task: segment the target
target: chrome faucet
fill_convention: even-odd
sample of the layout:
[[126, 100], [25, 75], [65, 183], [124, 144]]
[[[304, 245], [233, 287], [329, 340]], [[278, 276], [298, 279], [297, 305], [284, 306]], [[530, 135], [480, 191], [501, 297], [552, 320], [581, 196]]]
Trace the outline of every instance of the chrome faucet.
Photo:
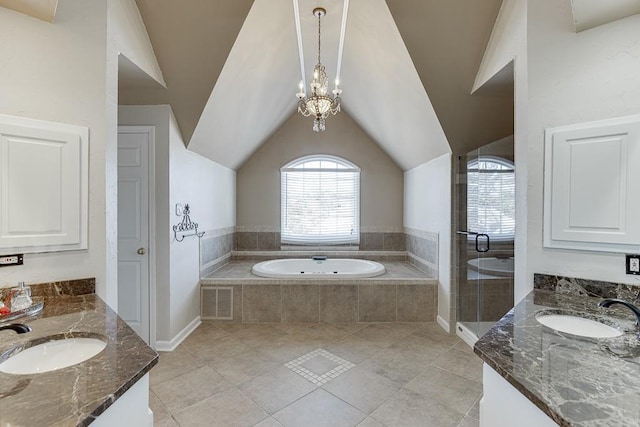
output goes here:
[[605, 299], [598, 303], [599, 307], [607, 308], [614, 304], [619, 304], [624, 306], [628, 308], [635, 314], [636, 318], [636, 326], [640, 327], [640, 308], [633, 304], [627, 301], [619, 299]]
[[17, 334], [21, 334], [29, 332], [33, 329], [27, 325], [23, 324], [14, 323], [12, 324], [4, 325], [0, 326], [0, 331], [5, 330], [12, 330], [16, 332]]

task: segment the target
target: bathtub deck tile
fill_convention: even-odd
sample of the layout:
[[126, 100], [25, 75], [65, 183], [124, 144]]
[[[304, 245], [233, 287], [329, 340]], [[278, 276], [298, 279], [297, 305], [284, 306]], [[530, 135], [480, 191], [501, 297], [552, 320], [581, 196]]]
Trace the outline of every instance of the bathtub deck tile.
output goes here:
[[[379, 276], [369, 279], [359, 279], [358, 281], [362, 283], [388, 282], [390, 280], [410, 280], [414, 282], [413, 284], [428, 283], [437, 283], [436, 279], [428, 277], [425, 273], [421, 271], [406, 261], [379, 261], [386, 267], [387, 272]], [[259, 281], [259, 283], [272, 283], [275, 281], [283, 281], [284, 284], [291, 284], [291, 279], [270, 279], [264, 278], [254, 275], [251, 271], [252, 266], [259, 261], [251, 261], [244, 260], [240, 261], [232, 261], [202, 279], [202, 283], [206, 284], [217, 279], [225, 279]], [[348, 279], [303, 279], [314, 281], [314, 284], [327, 283], [335, 283], [341, 281], [350, 280]], [[273, 255], [269, 258], [273, 259]]]

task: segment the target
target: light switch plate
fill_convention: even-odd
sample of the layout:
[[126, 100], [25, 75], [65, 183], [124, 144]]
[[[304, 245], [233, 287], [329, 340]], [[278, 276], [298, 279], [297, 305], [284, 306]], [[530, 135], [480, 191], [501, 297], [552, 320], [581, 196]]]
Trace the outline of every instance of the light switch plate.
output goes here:
[[627, 254], [626, 257], [626, 274], [636, 275], [640, 275], [640, 255], [636, 254]]
[[176, 216], [183, 216], [184, 206], [184, 205], [180, 203], [176, 203], [175, 208], [176, 209], [175, 212]]

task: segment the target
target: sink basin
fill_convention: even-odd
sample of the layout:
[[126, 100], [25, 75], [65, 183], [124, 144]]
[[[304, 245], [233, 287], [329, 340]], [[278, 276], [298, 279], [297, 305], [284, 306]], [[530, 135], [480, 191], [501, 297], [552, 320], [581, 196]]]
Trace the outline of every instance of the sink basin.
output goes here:
[[29, 347], [18, 353], [10, 357], [5, 361], [0, 364], [0, 372], [11, 374], [20, 374], [25, 375], [42, 373], [56, 370], [72, 366], [85, 361], [93, 357], [102, 351], [106, 347], [106, 343], [100, 339], [85, 337], [70, 338], [51, 340], [40, 344]]
[[537, 321], [543, 325], [560, 332], [566, 333], [578, 336], [593, 338], [612, 338], [624, 335], [621, 331], [613, 327], [599, 321], [577, 315], [550, 313], [540, 312], [535, 317]]

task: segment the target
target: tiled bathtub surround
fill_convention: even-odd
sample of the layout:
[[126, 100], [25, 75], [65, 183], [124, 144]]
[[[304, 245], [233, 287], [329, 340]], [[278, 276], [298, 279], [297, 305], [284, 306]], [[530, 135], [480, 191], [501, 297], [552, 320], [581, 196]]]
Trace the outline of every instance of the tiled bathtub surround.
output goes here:
[[360, 250], [373, 251], [377, 250], [386, 251], [402, 251], [406, 250], [406, 237], [404, 233], [400, 232], [362, 232], [360, 235], [360, 244], [359, 246]]
[[366, 259], [374, 261], [408, 262], [408, 256], [406, 251], [374, 251], [352, 250], [293, 250], [284, 250], [280, 251], [232, 251], [231, 261], [262, 261], [274, 259], [291, 258], [310, 258], [316, 255], [323, 255], [329, 258], [349, 258]]
[[228, 262], [231, 257], [231, 253], [235, 248], [236, 235], [234, 226], [233, 227], [210, 231], [208, 230], [200, 240], [200, 276], [204, 277], [216, 270]]
[[438, 277], [438, 248], [439, 238], [437, 233], [428, 232], [409, 228], [405, 228], [405, 235], [406, 247], [409, 257], [409, 262], [425, 272], [431, 277]]
[[280, 250], [281, 246], [281, 236], [280, 232], [264, 231], [238, 231], [236, 234], [236, 246], [238, 250]]
[[232, 262], [201, 281], [202, 286], [214, 286], [233, 287], [233, 321], [247, 323], [276, 322], [290, 323], [303, 322], [434, 322], [437, 309], [437, 280], [428, 278], [425, 274], [407, 263], [395, 262], [384, 262], [388, 272], [383, 275], [368, 279], [272, 279], [260, 278], [251, 274], [252, 262]]
[[[352, 246], [361, 250], [370, 251], [402, 251], [406, 250], [406, 237], [401, 227], [362, 227], [360, 235], [360, 240], [359, 245], [344, 245], [348, 247]], [[240, 251], [255, 251], [282, 250], [280, 229], [274, 229], [266, 227], [255, 227], [259, 229], [239, 226], [236, 230], [236, 248]]]

